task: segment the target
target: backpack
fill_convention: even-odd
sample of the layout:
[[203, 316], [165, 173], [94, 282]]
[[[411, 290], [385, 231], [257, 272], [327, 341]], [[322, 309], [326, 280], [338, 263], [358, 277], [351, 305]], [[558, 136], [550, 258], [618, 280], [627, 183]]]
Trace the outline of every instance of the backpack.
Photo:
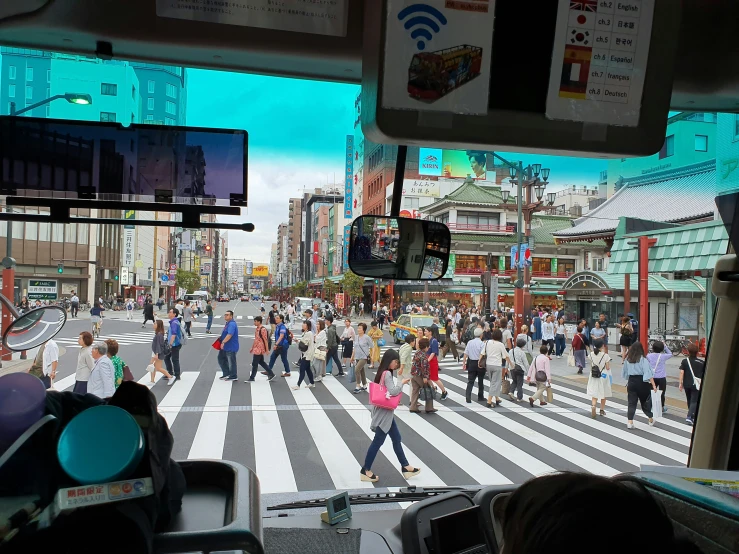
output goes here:
[[[591, 358], [591, 376], [595, 378], [601, 378], [602, 374], [602, 370], [600, 369], [599, 362], [598, 364], [594, 363]], [[606, 353], [602, 353], [601, 356], [600, 361], [602, 362], [604, 354]]]
[[293, 333], [286, 327], [286, 342], [288, 346], [292, 344], [294, 339]]
[[470, 342], [474, 337], [474, 330], [477, 326], [477, 323], [476, 323], [469, 325], [463, 336], [463, 341], [466, 343]]
[[[263, 330], [266, 334], [267, 339], [268, 351], [271, 351], [272, 347], [272, 341], [270, 335], [264, 326], [263, 325], [260, 329], [260, 331]], [[262, 339], [263, 341], [263, 337], [261, 337]]]

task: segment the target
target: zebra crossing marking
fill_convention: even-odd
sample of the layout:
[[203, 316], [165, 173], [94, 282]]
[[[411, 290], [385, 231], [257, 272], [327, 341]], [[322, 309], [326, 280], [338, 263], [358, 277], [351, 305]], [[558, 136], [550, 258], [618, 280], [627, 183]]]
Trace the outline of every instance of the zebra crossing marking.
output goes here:
[[165, 419], [171, 429], [178, 415], [182, 409], [200, 373], [196, 371], [192, 372], [182, 372], [180, 380], [175, 383], [158, 405], [158, 411]]
[[232, 388], [232, 384], [221, 380], [216, 372], [205, 406], [213, 410], [203, 412], [194, 438], [187, 459], [222, 459], [229, 415], [228, 410]]

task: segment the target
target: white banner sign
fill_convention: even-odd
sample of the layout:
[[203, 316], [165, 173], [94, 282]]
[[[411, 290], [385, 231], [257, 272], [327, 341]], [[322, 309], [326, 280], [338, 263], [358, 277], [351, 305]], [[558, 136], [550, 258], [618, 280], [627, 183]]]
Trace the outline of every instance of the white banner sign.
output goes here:
[[123, 266], [130, 268], [134, 266], [134, 245], [135, 229], [124, 229], [124, 253]]
[[121, 285], [129, 285], [130, 283], [129, 267], [123, 267], [121, 268], [120, 277], [120, 281]]

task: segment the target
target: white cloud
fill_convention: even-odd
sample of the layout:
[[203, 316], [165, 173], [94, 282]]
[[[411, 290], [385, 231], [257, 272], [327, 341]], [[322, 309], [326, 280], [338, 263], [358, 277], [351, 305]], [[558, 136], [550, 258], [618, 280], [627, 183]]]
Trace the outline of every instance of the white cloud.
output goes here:
[[244, 258], [255, 263], [270, 263], [271, 244], [277, 241], [277, 228], [280, 223], [288, 222], [288, 199], [302, 196], [303, 189], [310, 190], [323, 186], [329, 181], [333, 181], [335, 174], [339, 180], [344, 173], [340, 158], [335, 164], [329, 163], [318, 164], [309, 160], [292, 158], [295, 163], [291, 168], [281, 164], [289, 159], [276, 157], [272, 164], [264, 161], [250, 162], [248, 174], [248, 207], [242, 210], [241, 216], [219, 216], [218, 221], [226, 223], [240, 223], [249, 222], [255, 224], [255, 230], [251, 233], [229, 230], [228, 235], [228, 255], [230, 259]]

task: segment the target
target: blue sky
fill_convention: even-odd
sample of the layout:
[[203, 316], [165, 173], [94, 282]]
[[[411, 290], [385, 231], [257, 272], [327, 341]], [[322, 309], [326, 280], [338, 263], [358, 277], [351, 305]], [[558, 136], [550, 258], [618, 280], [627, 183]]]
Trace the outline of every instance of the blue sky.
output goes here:
[[[346, 134], [353, 134], [354, 102], [360, 87], [352, 85], [192, 69], [188, 71], [187, 95], [187, 125], [196, 126], [245, 129], [249, 135], [249, 206], [240, 220], [253, 222], [257, 228], [252, 234], [229, 232], [229, 255], [249, 258], [256, 262], [268, 262], [272, 242], [276, 241], [277, 225], [288, 218], [288, 198], [300, 195], [303, 189], [310, 189], [341, 180]], [[550, 182], [552, 191], [571, 185], [596, 185], [600, 171], [607, 168], [607, 160], [507, 153], [500, 153], [511, 161], [537, 162], [551, 169]]]

